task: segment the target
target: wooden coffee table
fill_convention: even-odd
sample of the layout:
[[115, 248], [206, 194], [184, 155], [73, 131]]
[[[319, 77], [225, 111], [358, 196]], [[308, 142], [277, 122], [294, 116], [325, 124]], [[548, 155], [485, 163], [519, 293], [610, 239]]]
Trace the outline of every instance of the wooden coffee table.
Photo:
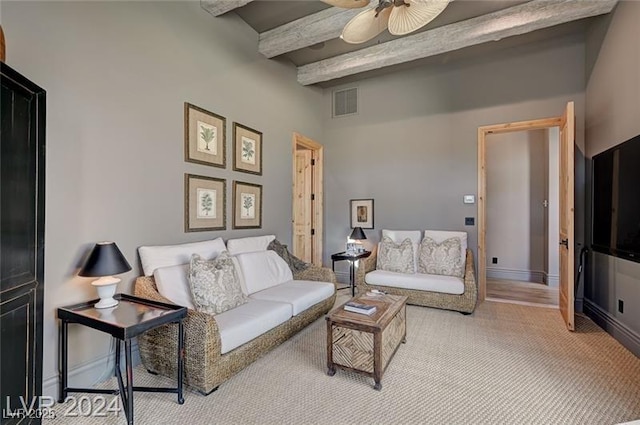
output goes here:
[[360, 295], [350, 300], [360, 303], [374, 305], [378, 308], [373, 315], [369, 316], [344, 310], [343, 305], [335, 309], [326, 317], [327, 323], [327, 375], [333, 376], [337, 368], [354, 371], [373, 377], [375, 382], [374, 388], [379, 391], [382, 387], [381, 380], [384, 371], [401, 343], [406, 342], [406, 296], [384, 295]]

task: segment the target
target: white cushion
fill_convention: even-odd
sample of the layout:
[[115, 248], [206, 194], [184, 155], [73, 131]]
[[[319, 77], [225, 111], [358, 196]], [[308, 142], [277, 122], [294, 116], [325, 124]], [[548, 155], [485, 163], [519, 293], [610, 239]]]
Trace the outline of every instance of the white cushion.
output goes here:
[[249, 302], [214, 316], [218, 326], [221, 340], [221, 353], [224, 354], [248, 342], [275, 327], [283, 323], [292, 317], [292, 308], [291, 304], [264, 300], [250, 299]]
[[270, 250], [268, 251], [243, 253], [236, 256], [242, 275], [242, 279], [247, 295], [272, 287], [285, 282], [293, 280], [292, 272], [287, 264], [276, 252]]
[[451, 276], [424, 274], [408, 274], [386, 271], [376, 270], [365, 274], [365, 282], [369, 284], [407, 289], [428, 291], [451, 294], [459, 295], [464, 293], [464, 282], [462, 278]]
[[275, 235], [266, 235], [264, 236], [250, 237], [234, 239], [227, 240], [227, 249], [231, 255], [236, 255], [241, 253], [261, 251], [265, 251], [272, 240], [273, 241], [275, 239]]
[[216, 239], [199, 242], [173, 245], [155, 246], [142, 246], [137, 249], [139, 253], [144, 275], [151, 276], [157, 268], [186, 264], [190, 261], [191, 255], [195, 253], [206, 259], [213, 259], [226, 249], [224, 242], [221, 237]]
[[295, 316], [312, 306], [332, 296], [335, 291], [335, 285], [331, 283], [312, 281], [303, 281], [293, 280], [295, 281], [286, 282], [271, 288], [266, 289], [255, 293], [250, 296], [251, 299], [257, 299], [284, 302], [291, 304], [293, 308], [293, 315]]
[[439, 244], [447, 239], [451, 238], [456, 237], [460, 238], [461, 242], [461, 256], [463, 264], [463, 270], [466, 263], [467, 238], [467, 233], [459, 231], [443, 231], [425, 230], [424, 235], [429, 237]]
[[409, 238], [412, 243], [419, 244], [421, 241], [421, 233], [419, 230], [413, 231], [404, 231], [390, 230], [382, 229], [382, 237], [386, 236], [393, 240], [396, 244], [400, 244], [404, 239]]
[[239, 283], [243, 293], [248, 296], [248, 293], [240, 265], [236, 256], [232, 256], [231, 258], [235, 267]]
[[175, 304], [195, 310], [195, 307], [191, 293], [188, 278], [188, 264], [157, 268], [153, 274], [158, 291], [160, 294]]
[[[393, 240], [397, 244], [402, 243], [404, 239], [409, 238], [412, 242], [414, 257], [414, 268], [413, 273], [417, 272], [418, 258], [419, 245], [421, 241], [421, 231], [418, 230], [414, 231], [406, 231], [390, 230], [382, 229], [382, 235], [383, 239], [386, 236]], [[378, 246], [378, 250], [380, 250], [380, 246]]]

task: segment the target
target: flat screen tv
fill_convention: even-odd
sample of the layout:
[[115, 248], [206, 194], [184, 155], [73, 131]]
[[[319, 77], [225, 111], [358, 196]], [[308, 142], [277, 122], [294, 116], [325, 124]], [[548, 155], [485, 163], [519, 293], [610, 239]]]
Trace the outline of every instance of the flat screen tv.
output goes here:
[[640, 135], [593, 157], [593, 215], [592, 246], [594, 250], [640, 263]]

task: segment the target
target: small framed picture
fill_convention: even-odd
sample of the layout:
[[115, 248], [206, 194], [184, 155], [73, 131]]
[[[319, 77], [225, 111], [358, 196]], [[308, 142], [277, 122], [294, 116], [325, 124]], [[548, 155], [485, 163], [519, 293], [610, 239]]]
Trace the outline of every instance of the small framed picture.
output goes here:
[[185, 174], [184, 180], [185, 188], [185, 232], [221, 230], [226, 229], [226, 180], [203, 176], [189, 174]]
[[350, 201], [351, 211], [351, 228], [358, 227], [365, 229], [374, 229], [374, 199], [355, 199]]
[[233, 170], [259, 175], [262, 175], [262, 133], [258, 131], [235, 122], [233, 124], [233, 144], [234, 148], [233, 159]]
[[184, 141], [185, 161], [206, 165], [224, 168], [226, 167], [226, 118], [191, 104], [185, 102], [184, 107]]
[[262, 227], [262, 185], [235, 181], [233, 183], [233, 202], [234, 206], [233, 221], [233, 229], [253, 229]]

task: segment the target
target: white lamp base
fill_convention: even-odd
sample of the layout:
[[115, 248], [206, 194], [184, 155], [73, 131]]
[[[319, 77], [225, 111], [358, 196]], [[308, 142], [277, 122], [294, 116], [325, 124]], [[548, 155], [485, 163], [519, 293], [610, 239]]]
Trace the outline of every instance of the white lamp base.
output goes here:
[[96, 287], [100, 301], [93, 306], [96, 308], [101, 309], [113, 307], [117, 305], [119, 302], [112, 297], [115, 295], [117, 285], [121, 280], [120, 278], [116, 278], [111, 276], [106, 276], [98, 279], [92, 282], [92, 285]]

